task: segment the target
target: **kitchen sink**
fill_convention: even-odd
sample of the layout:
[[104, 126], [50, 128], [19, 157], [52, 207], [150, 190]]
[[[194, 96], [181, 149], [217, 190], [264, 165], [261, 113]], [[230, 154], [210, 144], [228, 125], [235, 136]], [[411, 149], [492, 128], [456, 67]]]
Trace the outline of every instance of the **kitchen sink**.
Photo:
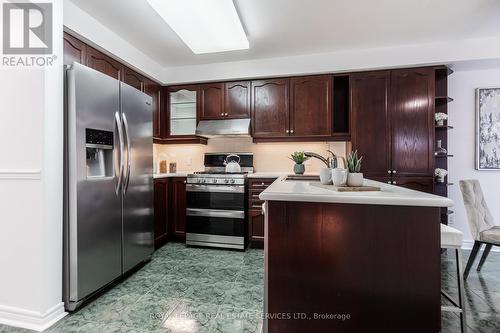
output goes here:
[[287, 177], [283, 180], [288, 181], [318, 181], [320, 180], [319, 176], [315, 175], [287, 175]]

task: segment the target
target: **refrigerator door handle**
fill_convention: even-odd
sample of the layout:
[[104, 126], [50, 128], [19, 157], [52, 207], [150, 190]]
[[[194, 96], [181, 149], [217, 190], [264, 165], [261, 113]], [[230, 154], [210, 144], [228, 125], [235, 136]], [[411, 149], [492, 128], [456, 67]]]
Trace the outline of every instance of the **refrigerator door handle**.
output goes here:
[[127, 118], [125, 113], [122, 114], [125, 133], [127, 152], [127, 161], [124, 184], [124, 188], [123, 193], [126, 194], [129, 184], [130, 177], [131, 159], [131, 153], [130, 140], [128, 124]]
[[122, 185], [123, 173], [124, 169], [122, 152], [123, 152], [124, 142], [123, 135], [122, 126], [120, 118], [120, 114], [117, 110], [117, 112], [115, 112], [115, 122], [117, 127], [119, 142], [119, 152], [118, 156], [119, 164], [118, 178], [115, 190], [116, 195], [118, 195], [120, 191], [120, 189]]

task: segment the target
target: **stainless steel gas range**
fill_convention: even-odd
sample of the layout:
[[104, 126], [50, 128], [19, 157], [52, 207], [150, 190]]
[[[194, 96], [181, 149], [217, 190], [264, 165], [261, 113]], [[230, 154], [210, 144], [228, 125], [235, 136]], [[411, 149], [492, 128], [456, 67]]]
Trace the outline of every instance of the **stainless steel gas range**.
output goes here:
[[205, 171], [187, 175], [187, 198], [186, 245], [241, 249], [245, 249], [247, 242], [247, 185], [247, 173], [253, 173], [253, 153], [237, 153], [240, 158], [241, 173], [225, 173], [224, 160], [229, 153], [207, 153], [204, 157]]

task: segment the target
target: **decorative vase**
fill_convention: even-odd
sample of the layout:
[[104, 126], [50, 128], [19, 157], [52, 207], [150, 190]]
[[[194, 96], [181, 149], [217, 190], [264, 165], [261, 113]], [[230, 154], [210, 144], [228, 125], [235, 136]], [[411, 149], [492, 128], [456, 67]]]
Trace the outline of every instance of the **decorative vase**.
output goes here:
[[300, 175], [304, 174], [305, 170], [305, 165], [303, 164], [295, 164], [294, 167], [294, 173], [298, 175]]
[[436, 176], [436, 182], [439, 183], [444, 183], [445, 176]]
[[442, 147], [442, 140], [437, 140], [437, 148], [435, 152], [435, 156], [446, 156], [447, 154], [447, 150]]
[[363, 186], [363, 182], [364, 178], [363, 177], [363, 173], [348, 173], [347, 178], [347, 185], [351, 187], [358, 187]]
[[438, 126], [444, 126], [444, 120], [440, 119], [442, 120], [437, 120], [436, 122]]
[[324, 168], [320, 169], [320, 180], [321, 184], [326, 185], [332, 184], [332, 169], [330, 168]]

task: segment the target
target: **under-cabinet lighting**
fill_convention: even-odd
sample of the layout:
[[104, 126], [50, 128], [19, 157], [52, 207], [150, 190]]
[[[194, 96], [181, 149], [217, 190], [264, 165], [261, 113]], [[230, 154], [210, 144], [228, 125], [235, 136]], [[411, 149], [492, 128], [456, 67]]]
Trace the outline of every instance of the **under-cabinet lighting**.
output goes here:
[[236, 9], [232, 0], [147, 0], [152, 7], [167, 23], [174, 31], [195, 54], [211, 53], [245, 49], [249, 49], [249, 43]]

